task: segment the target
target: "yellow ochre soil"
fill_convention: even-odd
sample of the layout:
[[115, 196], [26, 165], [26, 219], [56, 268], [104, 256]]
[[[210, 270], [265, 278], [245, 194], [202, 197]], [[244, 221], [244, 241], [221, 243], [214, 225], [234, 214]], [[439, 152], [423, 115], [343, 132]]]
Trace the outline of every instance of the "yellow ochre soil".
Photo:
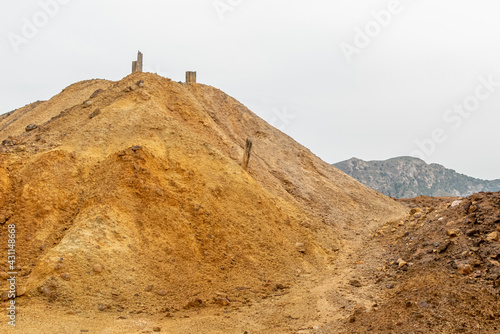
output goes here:
[[[184, 85], [150, 73], [135, 73], [119, 81], [91, 80], [73, 84], [48, 101], [31, 104], [0, 118], [0, 292], [6, 292], [8, 225], [16, 224], [17, 282], [18, 287], [16, 328], [8, 326], [6, 294], [1, 295], [0, 333], [154, 333], [297, 333], [494, 333], [498, 325], [498, 291], [494, 269], [498, 260], [493, 232], [499, 227], [494, 217], [488, 226], [468, 236], [473, 226], [437, 228], [453, 219], [459, 224], [476, 224], [467, 208], [455, 213], [448, 212], [454, 199], [439, 199], [396, 201], [368, 188], [318, 158], [308, 150], [258, 117], [236, 100], [217, 89], [201, 84]], [[248, 170], [240, 166], [247, 137], [254, 142]], [[486, 198], [490, 209], [483, 214], [493, 217], [499, 212], [494, 198]], [[423, 241], [434, 225], [439, 235], [428, 244]], [[452, 254], [454, 244], [441, 253], [440, 244], [457, 242], [461, 248]], [[482, 264], [470, 263], [475, 256], [463, 252], [480, 253]], [[446, 228], [459, 230], [457, 237], [447, 237]], [[463, 275], [456, 271], [468, 264], [473, 270]], [[31, 123], [37, 126], [33, 131], [24, 130]], [[407, 264], [399, 267], [400, 256]], [[468, 303], [474, 310], [466, 313]], [[476, 250], [488, 245], [488, 251]]]

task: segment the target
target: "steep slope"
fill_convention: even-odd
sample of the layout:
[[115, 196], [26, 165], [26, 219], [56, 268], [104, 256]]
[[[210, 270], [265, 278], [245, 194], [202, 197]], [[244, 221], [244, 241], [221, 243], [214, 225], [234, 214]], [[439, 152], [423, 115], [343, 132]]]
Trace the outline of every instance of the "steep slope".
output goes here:
[[[93, 81], [75, 84], [73, 93], [68, 90], [33, 108], [16, 111], [4, 120], [14, 117], [0, 134], [4, 139], [0, 156], [0, 221], [2, 225], [1, 244], [7, 246], [6, 229], [8, 224], [17, 224], [20, 286], [27, 286], [26, 295], [21, 298], [53, 304], [77, 312], [112, 312], [147, 313], [170, 312], [228, 302], [242, 306], [271, 294], [277, 286], [293, 285], [301, 272], [321, 271], [342, 246], [341, 232], [363, 229], [368, 222], [396, 219], [408, 211], [402, 205], [363, 185], [314, 156], [310, 151], [266, 123], [238, 102], [215, 88], [199, 84], [183, 85], [153, 74], [135, 73], [118, 82]], [[249, 171], [242, 170], [240, 162], [246, 137], [255, 141]], [[29, 133], [24, 130], [28, 122], [39, 126]], [[0, 258], [0, 270], [7, 271], [6, 258]], [[2, 281], [2, 291], [8, 287]]]
[[74, 106], [83, 103], [92, 94], [97, 91], [106, 89], [112, 83], [108, 81], [95, 79], [80, 82], [69, 86], [54, 98], [48, 101], [39, 101], [30, 104], [24, 107], [0, 116], [0, 142], [6, 139], [10, 136], [22, 133], [27, 126], [32, 123], [39, 125], [49, 121], [53, 117], [58, 115], [65, 110]]
[[488, 181], [474, 178], [461, 174], [437, 164], [427, 164], [421, 159], [409, 157], [400, 157], [382, 161], [365, 161], [355, 158], [334, 164], [333, 166], [341, 170], [366, 185], [388, 196], [399, 198], [413, 198], [421, 195], [428, 196], [459, 196], [466, 197], [478, 192], [500, 191], [500, 180]]

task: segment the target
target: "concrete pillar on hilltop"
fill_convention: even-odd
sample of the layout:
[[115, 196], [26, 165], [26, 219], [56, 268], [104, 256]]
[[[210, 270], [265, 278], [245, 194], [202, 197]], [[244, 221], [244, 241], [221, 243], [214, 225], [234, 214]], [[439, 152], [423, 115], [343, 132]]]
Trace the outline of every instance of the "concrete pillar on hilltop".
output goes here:
[[143, 54], [139, 51], [138, 50], [137, 65], [137, 72], [142, 72], [143, 70]]
[[193, 72], [190, 71], [186, 72], [186, 84], [196, 83], [196, 72]]
[[139, 51], [138, 53], [137, 60], [132, 62], [132, 73], [137, 72], [142, 72], [143, 70], [143, 54]]

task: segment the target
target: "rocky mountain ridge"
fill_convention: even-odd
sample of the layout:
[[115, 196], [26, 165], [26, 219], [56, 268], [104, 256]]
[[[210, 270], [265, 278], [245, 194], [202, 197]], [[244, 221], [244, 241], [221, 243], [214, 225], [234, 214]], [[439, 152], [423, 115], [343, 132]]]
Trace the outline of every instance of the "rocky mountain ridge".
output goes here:
[[420, 159], [411, 157], [399, 157], [381, 161], [364, 161], [360, 159], [354, 158], [332, 165], [366, 185], [388, 196], [399, 198], [413, 198], [421, 195], [437, 197], [440, 196], [457, 196], [466, 197], [479, 192], [493, 192], [500, 191], [500, 180], [495, 180], [491, 181], [478, 179], [458, 173], [454, 170], [446, 168], [438, 164], [428, 164], [424, 161]]

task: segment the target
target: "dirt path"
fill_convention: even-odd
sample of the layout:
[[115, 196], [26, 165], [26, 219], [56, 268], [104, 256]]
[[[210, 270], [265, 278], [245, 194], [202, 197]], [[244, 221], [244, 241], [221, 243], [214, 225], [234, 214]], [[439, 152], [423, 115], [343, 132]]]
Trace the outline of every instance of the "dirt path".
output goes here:
[[371, 310], [379, 304], [382, 292], [376, 284], [377, 277], [372, 274], [383, 266], [384, 259], [383, 257], [384, 251], [378, 243], [371, 242], [372, 236], [381, 226], [380, 222], [374, 220], [369, 222], [363, 231], [346, 231], [343, 237], [344, 243], [341, 252], [321, 282], [312, 290], [312, 294], [316, 296], [318, 312], [324, 326], [320, 326], [320, 333], [334, 333], [341, 332], [344, 324], [355, 319], [357, 313]]

